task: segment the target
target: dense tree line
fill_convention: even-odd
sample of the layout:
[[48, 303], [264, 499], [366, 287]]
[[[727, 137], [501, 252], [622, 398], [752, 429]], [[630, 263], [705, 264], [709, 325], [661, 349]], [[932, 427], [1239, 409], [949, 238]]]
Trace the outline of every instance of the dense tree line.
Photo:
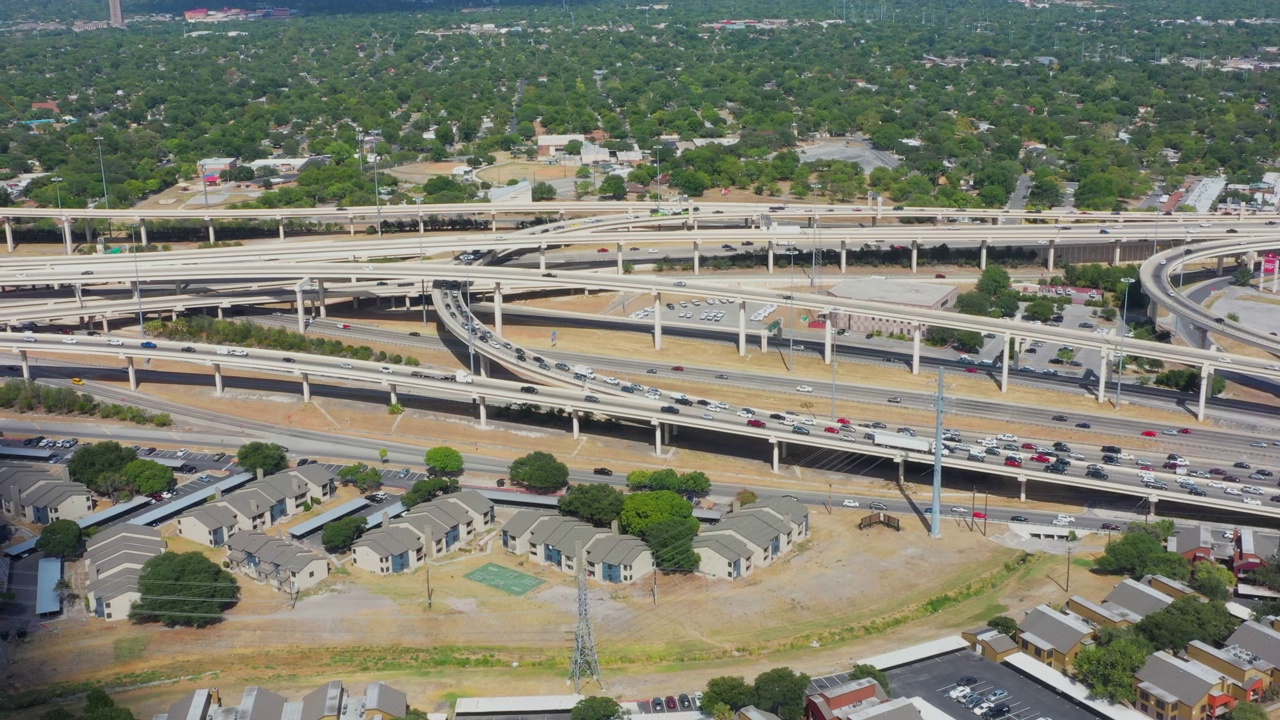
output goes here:
[[105, 419], [121, 419], [137, 424], [167, 427], [173, 423], [168, 413], [154, 414], [137, 407], [111, 403], [99, 403], [86, 393], [77, 393], [72, 389], [42, 385], [30, 380], [9, 380], [0, 386], [0, 408], [14, 409], [21, 413], [34, 412], [38, 410], [51, 414], [95, 415]]
[[351, 346], [338, 340], [306, 335], [282, 328], [265, 327], [251, 322], [236, 322], [216, 319], [205, 315], [197, 315], [173, 321], [152, 321], [147, 324], [148, 334], [169, 339], [262, 348], [283, 351], [294, 351], [326, 356], [418, 366], [420, 362], [417, 358], [384, 351], [373, 351], [369, 346]]

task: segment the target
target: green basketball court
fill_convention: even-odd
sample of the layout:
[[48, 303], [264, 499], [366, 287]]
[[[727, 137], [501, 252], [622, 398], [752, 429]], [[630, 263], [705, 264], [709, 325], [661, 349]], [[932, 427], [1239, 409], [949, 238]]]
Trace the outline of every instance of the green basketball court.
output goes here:
[[517, 596], [525, 594], [545, 582], [528, 574], [492, 563], [489, 563], [466, 574], [466, 578]]

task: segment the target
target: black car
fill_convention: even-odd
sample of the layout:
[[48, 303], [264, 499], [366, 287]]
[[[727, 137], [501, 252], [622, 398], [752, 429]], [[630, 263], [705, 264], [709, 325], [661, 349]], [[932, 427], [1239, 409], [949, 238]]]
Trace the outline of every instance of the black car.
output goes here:
[[152, 455], [157, 451], [157, 447], [151, 447], [144, 449], [143, 454], [148, 456]]
[[1067, 470], [1067, 467], [1058, 463], [1044, 465], [1044, 471], [1053, 474], [1066, 474]]
[[977, 684], [977, 678], [970, 676], [965, 676], [958, 679], [955, 684], [961, 686], [970, 687]]
[[885, 511], [888, 509], [886, 504], [878, 501], [874, 501], [869, 504], [869, 509], [879, 511]]
[[872, 423], [868, 426], [873, 429], [887, 429], [887, 425], [882, 422], [877, 421]]
[[692, 708], [692, 702], [690, 698], [687, 694], [680, 694], [678, 697], [678, 703], [681, 709], [688, 709]]
[[566, 371], [566, 372], [570, 370], [570, 366], [565, 363], [561, 362], [557, 362], [554, 366], [556, 370]]
[[1000, 703], [987, 710], [982, 716], [986, 720], [996, 720], [1005, 716], [1008, 715], [1011, 709], [1010, 705], [1006, 703]]
[[660, 410], [661, 412], [671, 414], [679, 414], [680, 410], [676, 407], [671, 405], [661, 406]]
[[291, 363], [296, 363], [296, 359], [289, 357], [285, 357], [281, 359], [284, 361], [282, 362]]
[[1251, 465], [1245, 461], [1234, 462], [1233, 467], [1241, 469], [1250, 469]]
[[650, 701], [652, 712], [663, 712], [665, 707], [663, 701], [662, 697], [653, 697]]
[[809, 429], [805, 427], [797, 425], [797, 426], [792, 427], [793, 434], [809, 435], [811, 434]]
[[1104, 523], [1100, 525], [1100, 529], [1104, 531], [1111, 532], [1118, 532], [1122, 530], [1119, 525], [1112, 523]]
[[417, 331], [412, 331], [407, 334], [412, 337], [420, 337], [421, 333]]
[[1010, 517], [1009, 521], [1019, 523], [1028, 523], [1029, 521], [1027, 517], [1019, 515], [1015, 515]]
[[613, 471], [606, 467], [598, 467], [593, 470], [594, 475], [611, 476], [613, 475]]
[[717, 374], [714, 379], [721, 380], [727, 380], [728, 376], [724, 374]]
[[1202, 497], [1207, 496], [1207, 493], [1203, 490], [1196, 486], [1190, 485], [1192, 486], [1187, 486], [1187, 490], [1190, 495], [1195, 496], [1200, 496]]
[[781, 421], [786, 419], [786, 416], [780, 413], [770, 413], [769, 418], [774, 420]]
[[521, 387], [520, 390], [521, 392], [529, 394], [538, 394], [538, 389], [533, 386], [527, 385]]
[[677, 398], [674, 402], [679, 405], [686, 406], [693, 406], [694, 402], [687, 398]]
[[1105, 472], [1101, 470], [1091, 470], [1086, 471], [1085, 475], [1090, 478], [1101, 480], [1109, 480], [1109, 475]]
[[583, 398], [586, 402], [595, 403], [601, 403], [600, 398], [594, 395], [587, 395]]
[[1067, 443], [1061, 441], [1055, 441], [1052, 446], [1054, 450], [1070, 453], [1071, 449]]
[[188, 353], [194, 353], [198, 351], [192, 346], [184, 346], [181, 350], [181, 352]]
[[1063, 415], [1054, 415], [1052, 418], [1053, 421], [1058, 422], [1067, 422], [1068, 420], [1067, 416]]
[[1087, 422], [1080, 422], [1075, 425], [1076, 428], [1087, 429], [1091, 429], [1091, 424]]

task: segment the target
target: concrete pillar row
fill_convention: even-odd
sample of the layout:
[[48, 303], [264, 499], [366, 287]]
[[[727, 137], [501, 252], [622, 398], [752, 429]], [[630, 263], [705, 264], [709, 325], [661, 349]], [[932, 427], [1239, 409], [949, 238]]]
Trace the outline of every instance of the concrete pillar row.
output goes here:
[[483, 396], [477, 396], [477, 402], [479, 414], [480, 426], [483, 430], [488, 428], [487, 417], [487, 409], [486, 398]]
[[135, 365], [135, 361], [133, 356], [126, 357], [127, 363], [127, 369], [130, 385], [130, 389], [133, 391], [137, 391], [138, 387], [137, 375]]
[[662, 455], [662, 443], [663, 439], [662, 424], [659, 422], [655, 421], [654, 424], [655, 437], [654, 435], [655, 451], [655, 455]]
[[394, 405], [399, 403], [397, 388], [395, 384], [388, 384], [390, 404]]
[[694, 239], [693, 244], [693, 271], [695, 275], [700, 275], [700, 241]]
[[7, 248], [9, 252], [13, 252], [15, 250], [15, 246], [12, 223], [10, 219], [6, 218], [5, 217], [4, 224]]
[[278, 225], [278, 233], [279, 239], [282, 243], [286, 240], [285, 225], [283, 217], [277, 217]]
[[211, 218], [205, 218], [207, 229], [208, 239], [211, 244], [215, 243], [216, 241], [215, 231], [214, 224]]
[[912, 375], [918, 375], [920, 371], [920, 358], [922, 331], [922, 325], [917, 324], [913, 329], [912, 336]]
[[918, 268], [918, 262], [919, 244], [918, 240], [913, 240], [911, 247], [911, 271], [913, 274], [917, 272]]
[[300, 376], [304, 403], [308, 403], [311, 402], [311, 387], [308, 373], [301, 373]]
[[1003, 338], [1004, 341], [1001, 353], [1002, 360], [1001, 367], [1001, 392], [1006, 394], [1008, 390], [1009, 368], [1012, 359], [1010, 353], [1011, 338], [1010, 334], [1006, 333]]
[[305, 332], [306, 326], [305, 322], [306, 314], [305, 304], [302, 286], [300, 283], [295, 289], [296, 296], [297, 318], [297, 330], [300, 334]]
[[779, 472], [780, 458], [780, 453], [778, 441], [774, 438], [770, 438], [772, 454], [772, 461], [771, 466], [772, 472], [777, 473]]
[[768, 348], [768, 331], [763, 328], [760, 331], [760, 344], [761, 352], [767, 352]]
[[224, 319], [224, 310], [222, 306], [216, 306], [217, 319], [221, 320]]
[[220, 363], [213, 363], [212, 368], [214, 372], [215, 390], [217, 396], [222, 396], [224, 392], [224, 382], [221, 365]]
[[824, 358], [825, 364], [831, 365], [833, 357], [833, 333], [832, 322], [834, 315], [834, 309], [828, 307], [827, 312], [827, 318], [824, 329]]
[[740, 356], [745, 356], [746, 352], [746, 302], [742, 300], [738, 300], [736, 304], [738, 308], [738, 351]]
[[354, 236], [355, 234], [354, 216], [349, 214], [348, 218], [349, 224], [349, 232], [350, 236]]
[[624, 275], [624, 262], [623, 251], [624, 247], [623, 243], [620, 241], [616, 243], [616, 267], [618, 275]]
[[1213, 374], [1213, 370], [1211, 366], [1207, 364], [1201, 367], [1201, 377], [1197, 409], [1197, 418], [1198, 422], [1204, 422], [1205, 414], [1207, 396], [1212, 384]]
[[1121, 241], [1117, 239], [1114, 243], [1112, 266], [1119, 266], [1121, 262]]
[[64, 248], [67, 255], [73, 254], [73, 241], [70, 220], [65, 216], [62, 217], [62, 227], [64, 242]]
[[1051, 273], [1055, 271], [1055, 263], [1056, 239], [1050, 239], [1048, 248], [1047, 265], [1047, 271]]
[[106, 315], [101, 316], [102, 331], [104, 334], [110, 331], [109, 330], [108, 319]]
[[989, 241], [986, 239], [982, 239], [980, 246], [979, 269], [984, 271], [987, 267], [988, 257], [988, 249]]
[[24, 380], [31, 380], [31, 370], [27, 352], [21, 349], [18, 353], [23, 376]]
[[539, 246], [539, 269], [542, 273], [546, 271], [546, 247], [545, 243]]
[[149, 244], [149, 239], [147, 226], [144, 218], [138, 218], [139, 229], [141, 242], [143, 247], [147, 247]]
[[662, 323], [661, 319], [662, 313], [662, 292], [654, 291], [654, 330], [653, 334], [655, 350], [661, 350], [662, 344]]
[[1022, 502], [1026, 502], [1026, 495], [1027, 477], [1021, 475], [1017, 477], [1019, 485], [1019, 500]]
[[319, 315], [322, 319], [327, 317], [326, 288], [324, 280], [318, 280], [317, 282], [319, 309]]
[[419, 235], [425, 235], [425, 229], [424, 218], [420, 213], [418, 217], [419, 231]]
[[844, 275], [847, 271], [847, 258], [848, 244], [847, 240], [840, 240], [840, 256], [839, 260], [840, 264], [840, 272]]
[[1107, 377], [1110, 360], [1110, 355], [1106, 351], [1102, 351], [1098, 371], [1098, 381], [1097, 400], [1099, 404], [1105, 402], [1105, 396]]
[[767, 267], [768, 273], [772, 274], [774, 272], [775, 258], [774, 243], [769, 240], [767, 247]]
[[496, 334], [501, 335], [503, 331], [502, 309], [503, 295], [500, 282], [494, 282], [494, 326]]
[[569, 410], [572, 423], [572, 431], [574, 439], [579, 439], [580, 435], [580, 419], [578, 411], [571, 408]]

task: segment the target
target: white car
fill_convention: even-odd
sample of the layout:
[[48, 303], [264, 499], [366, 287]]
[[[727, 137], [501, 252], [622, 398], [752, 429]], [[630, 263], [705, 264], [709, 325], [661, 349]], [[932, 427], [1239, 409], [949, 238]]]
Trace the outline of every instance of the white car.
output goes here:
[[1240, 496], [1243, 494], [1241, 490], [1237, 488], [1233, 487], [1225, 487], [1224, 490], [1225, 494], [1230, 495], [1236, 496]]
[[782, 425], [789, 427], [794, 427], [798, 424], [795, 421], [788, 418], [780, 421]]
[[1218, 489], [1222, 489], [1226, 487], [1224, 483], [1220, 481], [1216, 480], [1211, 480], [1206, 484], [1210, 487]]
[[950, 511], [953, 513], [961, 515], [967, 515], [969, 511], [962, 506], [953, 506]]
[[77, 344], [78, 340], [73, 337], [66, 337], [61, 341], [65, 344]]
[[742, 409], [737, 414], [738, 417], [747, 418], [753, 418], [755, 414], [754, 412], [747, 409]]
[[1243, 497], [1242, 499], [1244, 503], [1254, 506], [1259, 506], [1262, 504], [1261, 501], [1256, 498], [1252, 497]]
[[393, 374], [393, 369], [386, 366], [379, 367], [379, 372], [386, 374]]
[[650, 248], [646, 251], [651, 254], [656, 254], [660, 252], [657, 248]]
[[366, 265], [361, 268], [364, 271], [371, 271], [374, 269], [372, 265]]
[[806, 417], [801, 419], [801, 423], [808, 426], [812, 426], [816, 424], [815, 419], [810, 417]]
[[985, 712], [994, 706], [994, 704], [990, 702], [983, 702], [977, 706], [973, 709], [973, 713], [977, 716], [981, 717]]
[[857, 508], [861, 507], [859, 501], [846, 499], [841, 502], [843, 507]]
[[353, 369], [353, 365], [349, 363], [341, 363], [339, 367], [343, 369]]
[[117, 338], [110, 338], [107, 340], [107, 344], [113, 346], [123, 346], [123, 341]]
[[810, 393], [814, 392], [814, 388], [811, 386], [805, 385], [801, 385], [796, 387], [796, 392], [806, 393]]
[[604, 377], [604, 383], [614, 386], [620, 385], [620, 381], [613, 377]]
[[189, 452], [187, 448], [180, 448], [176, 453], [177, 457], [183, 457]]
[[1012, 434], [1004, 433], [997, 436], [997, 440], [1007, 442], [1016, 442], [1019, 440], [1018, 436]]
[[959, 685], [950, 691], [949, 696], [952, 699], [957, 699], [971, 692], [969, 687], [963, 685]]

